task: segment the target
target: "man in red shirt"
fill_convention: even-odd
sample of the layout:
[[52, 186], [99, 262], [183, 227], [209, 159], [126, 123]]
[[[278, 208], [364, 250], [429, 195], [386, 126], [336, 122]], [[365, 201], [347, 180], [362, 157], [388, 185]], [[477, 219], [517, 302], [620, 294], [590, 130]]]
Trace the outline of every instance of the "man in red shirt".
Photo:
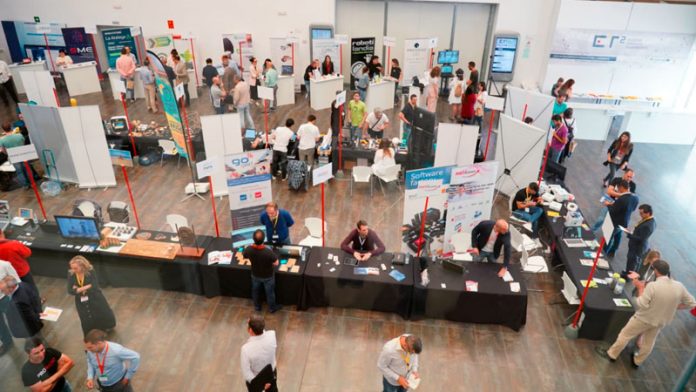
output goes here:
[[30, 272], [30, 267], [27, 258], [31, 256], [32, 253], [30, 249], [19, 241], [5, 239], [4, 231], [0, 230], [0, 260], [4, 260], [10, 262], [22, 281], [26, 283], [34, 289], [37, 294], [40, 293]]

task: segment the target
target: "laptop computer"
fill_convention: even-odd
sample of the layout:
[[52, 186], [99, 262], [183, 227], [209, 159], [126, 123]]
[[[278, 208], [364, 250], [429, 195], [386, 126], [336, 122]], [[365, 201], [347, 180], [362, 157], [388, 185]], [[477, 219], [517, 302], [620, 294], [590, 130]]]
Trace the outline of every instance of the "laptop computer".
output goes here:
[[5, 200], [0, 200], [0, 229], [4, 231], [5, 230], [6, 230], [10, 223], [11, 219], [9, 202]]

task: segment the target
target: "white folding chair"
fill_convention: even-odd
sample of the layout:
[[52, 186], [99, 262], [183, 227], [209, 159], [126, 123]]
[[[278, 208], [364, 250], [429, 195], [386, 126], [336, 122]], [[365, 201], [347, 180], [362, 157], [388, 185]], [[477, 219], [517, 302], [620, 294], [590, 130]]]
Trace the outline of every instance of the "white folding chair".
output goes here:
[[[299, 242], [299, 245], [306, 246], [315, 247], [322, 246], [322, 229], [321, 227], [322, 223], [321, 218], [309, 217], [305, 219], [305, 227], [307, 228], [309, 235]], [[328, 231], [326, 222], [324, 222], [324, 230], [325, 234]]]
[[187, 218], [181, 215], [175, 214], [170, 214], [166, 216], [166, 222], [171, 228], [174, 233], [177, 233], [177, 229], [183, 227], [189, 227], [189, 226]]
[[401, 169], [401, 164], [397, 164], [392, 166], [388, 166], [381, 175], [376, 173], [374, 174], [378, 181], [383, 194], [384, 196], [384, 189], [382, 185], [382, 181], [386, 184], [393, 182], [397, 183], [397, 187], [399, 187], [399, 176]]
[[353, 183], [368, 183], [369, 181], [370, 187], [370, 196], [372, 197], [373, 194], [372, 189], [372, 171], [371, 167], [365, 166], [357, 166], [352, 168], [351, 193], [352, 196], [353, 192]]
[[570, 305], [577, 305], [580, 303], [580, 299], [577, 294], [577, 289], [575, 285], [565, 271], [564, 271], [562, 276], [563, 288], [561, 291], [561, 293], [566, 300]]
[[164, 139], [158, 139], [158, 145], [162, 150], [161, 158], [161, 162], [160, 166], [163, 166], [164, 156], [178, 156], [177, 167], [178, 169], [180, 162], [181, 156], [178, 152], [176, 145], [172, 140]]
[[511, 234], [511, 244], [513, 248], [517, 251], [522, 251], [524, 248], [523, 243], [524, 245], [524, 240], [522, 235], [519, 231], [518, 229], [511, 225], [509, 225], [509, 230]]

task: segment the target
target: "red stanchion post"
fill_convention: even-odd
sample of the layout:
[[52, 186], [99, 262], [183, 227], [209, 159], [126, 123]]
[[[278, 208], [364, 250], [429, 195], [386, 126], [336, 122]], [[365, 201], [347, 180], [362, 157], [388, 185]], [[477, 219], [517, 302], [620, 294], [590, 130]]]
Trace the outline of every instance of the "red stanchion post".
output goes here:
[[594, 262], [587, 280], [582, 297], [572, 324], [573, 328], [577, 328], [577, 325], [581, 315], [585, 300], [597, 266], [600, 255], [605, 244], [605, 240], [606, 239], [602, 238], [594, 260]]
[[47, 215], [44, 208], [41, 198], [30, 167], [28, 162], [26, 160], [24, 163], [27, 175], [28, 176], [33, 190], [37, 200], [44, 219], [47, 219]]
[[494, 120], [494, 115], [495, 111], [491, 110], [491, 112], [489, 122], [489, 126], [486, 143], [483, 160], [486, 160], [489, 147], [490, 140], [492, 132]]
[[133, 157], [137, 156], [136, 146], [132, 132], [131, 123], [129, 117], [127, 106], [125, 99], [125, 94], [121, 92], [121, 100], [123, 107], [125, 116], [127, 120], [127, 126], [130, 142], [131, 142]]
[[321, 205], [322, 209], [321, 213], [322, 227], [322, 246], [325, 246], [325, 215], [325, 191], [324, 184], [322, 181], [321, 186]]
[[50, 46], [47, 37], [47, 36], [44, 32], [44, 37], [46, 46], [46, 50], [50, 61], [52, 71], [55, 72], [55, 66], [52, 57], [50, 49]]
[[215, 200], [212, 181], [212, 177], [210, 175], [208, 178], [209, 182], [211, 201], [215, 227], [217, 237], [220, 237], [219, 226], [217, 216]]
[[269, 125], [268, 116], [268, 101], [266, 98], [264, 101], [264, 119], [265, 137], [265, 141], [267, 149], [269, 145], [269, 140], [268, 129]]
[[339, 108], [339, 129], [337, 146], [338, 148], [338, 171], [342, 170], [342, 140], [343, 118], [343, 112], [344, 104], [342, 104]]
[[429, 201], [429, 197], [426, 197], [426, 199], [422, 217], [421, 218], [421, 225], [419, 237], [418, 241], [417, 256], [420, 257], [421, 252], [423, 243], [424, 241], [424, 231], [428, 205]]
[[522, 117], [521, 121], [522, 120], [523, 122], [526, 117], [528, 106], [528, 104], [526, 104], [525, 103]]
[[548, 158], [550, 151], [549, 152], [551, 143], [548, 143], [546, 149], [544, 156], [544, 157], [537, 184], [539, 186], [543, 178], [543, 174], [544, 174], [547, 163]]
[[133, 211], [138, 229], [140, 229], [140, 225], [139, 218], [137, 212], [136, 206], [133, 195], [126, 169], [124, 165], [121, 165], [122, 171], [126, 184], [129, 195], [130, 200]]
[[53, 87], [54, 96], [56, 101], [57, 107], [61, 107], [59, 97], [56, 89], [54, 88]]

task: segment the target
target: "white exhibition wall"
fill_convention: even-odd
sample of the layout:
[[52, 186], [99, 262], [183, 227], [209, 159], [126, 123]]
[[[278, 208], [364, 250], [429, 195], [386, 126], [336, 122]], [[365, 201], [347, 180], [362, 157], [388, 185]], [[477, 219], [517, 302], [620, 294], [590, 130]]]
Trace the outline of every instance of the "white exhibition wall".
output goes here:
[[476, 125], [465, 125], [450, 123], [440, 123], [438, 127], [437, 140], [437, 147], [435, 153], [434, 167], [451, 166], [465, 166], [474, 163], [475, 153], [479, 127]]
[[39, 105], [44, 106], [57, 107], [58, 105], [55, 94], [55, 83], [49, 71], [19, 71], [28, 101], [32, 101]]
[[[508, 86], [506, 96], [504, 113], [512, 118], [523, 121], [525, 117], [530, 117], [534, 120], [531, 124], [546, 131], [550, 126], [554, 103], [554, 99], [551, 95], [542, 94], [536, 91], [525, 90], [517, 87]], [[526, 115], [525, 112], [525, 104], [526, 106]]]
[[224, 164], [223, 164], [225, 156], [243, 152], [242, 138], [240, 133], [241, 125], [238, 113], [227, 113], [229, 114], [202, 116], [200, 118], [205, 149], [206, 159], [218, 159], [220, 164], [216, 173], [212, 176], [213, 190], [213, 196], [228, 195], [228, 187], [226, 179]]

